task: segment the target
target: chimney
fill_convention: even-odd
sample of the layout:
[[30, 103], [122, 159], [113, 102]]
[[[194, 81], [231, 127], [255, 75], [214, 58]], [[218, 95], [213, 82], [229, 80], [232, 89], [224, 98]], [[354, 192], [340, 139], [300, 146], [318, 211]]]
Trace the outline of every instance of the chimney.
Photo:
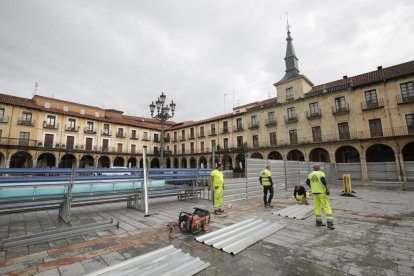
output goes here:
[[382, 66], [378, 66], [377, 69], [378, 70], [382, 70]]
[[347, 79], [348, 78], [346, 74], [345, 76], [344, 74], [343, 79]]

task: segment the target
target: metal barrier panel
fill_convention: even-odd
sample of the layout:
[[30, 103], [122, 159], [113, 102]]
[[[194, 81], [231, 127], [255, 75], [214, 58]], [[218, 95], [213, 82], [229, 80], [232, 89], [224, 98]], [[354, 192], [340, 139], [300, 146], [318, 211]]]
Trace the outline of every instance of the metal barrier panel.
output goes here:
[[414, 181], [414, 161], [405, 161], [404, 164], [405, 170], [405, 174], [407, 181]]
[[350, 174], [352, 180], [361, 180], [362, 178], [361, 164], [359, 162], [357, 163], [338, 163], [336, 164], [337, 168], [337, 179], [342, 179], [343, 174]]
[[275, 190], [286, 190], [286, 180], [285, 169], [285, 165], [283, 160], [268, 160], [268, 164], [271, 166], [272, 178], [273, 182], [275, 186]]
[[388, 181], [398, 181], [399, 179], [397, 172], [396, 162], [367, 162], [368, 174], [369, 180]]

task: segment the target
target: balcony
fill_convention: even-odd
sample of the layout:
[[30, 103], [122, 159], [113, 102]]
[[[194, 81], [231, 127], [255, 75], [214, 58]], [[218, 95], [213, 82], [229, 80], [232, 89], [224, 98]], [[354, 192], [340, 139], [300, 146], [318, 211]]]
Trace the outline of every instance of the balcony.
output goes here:
[[205, 136], [204, 132], [203, 132], [199, 134], [198, 137], [199, 138], [204, 138]]
[[[164, 136], [164, 142], [170, 142], [170, 136], [166, 136], [165, 138]], [[132, 139], [132, 138], [131, 137], [131, 139]]]
[[79, 132], [80, 127], [79, 126], [67, 125], [65, 127], [65, 131], [75, 132]]
[[313, 140], [311, 140], [315, 143], [321, 143], [322, 141], [322, 137], [320, 136], [313, 136]]
[[153, 142], [160, 142], [160, 139], [158, 137], [154, 137]]
[[224, 127], [220, 129], [220, 131], [222, 134], [229, 133], [229, 127]]
[[248, 128], [251, 129], [255, 129], [259, 128], [259, 124], [260, 125], [258, 121], [254, 121], [256, 122], [250, 122]]
[[242, 124], [238, 124], [240, 125], [233, 126], [234, 132], [237, 132], [245, 130], [244, 129]]
[[397, 95], [397, 104], [401, 104], [410, 103], [414, 102], [414, 95]]
[[102, 129], [101, 131], [101, 135], [104, 136], [112, 136], [112, 132], [108, 129]]
[[0, 138], [0, 144], [4, 146], [15, 146], [32, 147], [36, 147], [37, 145], [37, 141], [35, 140], [24, 139], [12, 138]]
[[20, 125], [34, 127], [35, 125], [35, 121], [30, 119], [31, 120], [25, 119], [23, 119], [19, 117], [18, 120], [17, 124]]
[[142, 139], [142, 141], [150, 141], [150, 139], [146, 136], [145, 135]]
[[372, 129], [374, 130], [370, 130], [370, 134], [372, 138], [377, 137], [383, 137], [383, 133], [382, 129]]
[[117, 138], [126, 138], [126, 134], [122, 132], [117, 132], [116, 135]]
[[217, 134], [216, 130], [215, 129], [211, 129], [210, 131], [209, 129], [209, 136], [216, 136]]
[[177, 137], [174, 137], [172, 141], [173, 142], [178, 142], [178, 141]]
[[195, 139], [195, 135], [194, 134], [190, 134], [188, 137], [189, 140], [194, 140]]
[[84, 133], [89, 134], [96, 134], [96, 130], [88, 127], [85, 127], [84, 129]]
[[7, 116], [3, 116], [1, 117], [0, 118], [0, 123], [8, 123], [9, 121], [9, 117]]
[[285, 124], [297, 123], [298, 122], [298, 118], [296, 114], [295, 115], [289, 116], [286, 117], [285, 115]]
[[363, 111], [373, 109], [380, 108], [384, 107], [383, 99], [381, 97], [380, 99], [374, 100], [363, 102], [361, 102], [361, 108]]
[[277, 122], [275, 118], [271, 119], [266, 119], [265, 125], [268, 127], [272, 126], [276, 126], [277, 124]]
[[179, 139], [181, 141], [185, 141], [186, 139], [187, 138], [183, 135], [184, 136], [180, 136]]
[[345, 106], [332, 106], [332, 114], [336, 116], [337, 115], [341, 115], [348, 114], [350, 112], [349, 105], [350, 104], [345, 104]]
[[306, 117], [308, 120], [319, 119], [322, 117], [321, 111], [319, 110], [315, 111], [307, 111], [306, 113]]
[[43, 121], [43, 128], [50, 129], [58, 129], [59, 124], [54, 122]]
[[294, 145], [298, 144], [298, 138], [296, 137], [290, 137], [290, 144]]

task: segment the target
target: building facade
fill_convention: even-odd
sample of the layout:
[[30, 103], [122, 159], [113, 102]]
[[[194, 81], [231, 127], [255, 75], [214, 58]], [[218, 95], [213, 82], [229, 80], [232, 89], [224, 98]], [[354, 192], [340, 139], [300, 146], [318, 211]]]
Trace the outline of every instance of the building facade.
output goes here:
[[[165, 133], [165, 167], [190, 168], [213, 166], [213, 150], [216, 162], [221, 161], [226, 168], [243, 174], [246, 158], [254, 158], [305, 161], [330, 162], [336, 164], [339, 173], [352, 171], [355, 178], [373, 179], [385, 171], [390, 180], [411, 180], [414, 167], [414, 60], [386, 68], [379, 67], [374, 71], [355, 76], [345, 76], [341, 79], [316, 86], [305, 76], [300, 73], [291, 35], [288, 30], [285, 62], [286, 68], [284, 77], [274, 84], [277, 97], [236, 107], [230, 113], [200, 121], [188, 121], [180, 123], [168, 122]], [[159, 166], [160, 123], [152, 119], [123, 115], [122, 111], [93, 107], [40, 96], [27, 99], [0, 94], [1, 141], [0, 146], [1, 167], [79, 167], [142, 166], [142, 145], [149, 147], [149, 162], [153, 168]]]

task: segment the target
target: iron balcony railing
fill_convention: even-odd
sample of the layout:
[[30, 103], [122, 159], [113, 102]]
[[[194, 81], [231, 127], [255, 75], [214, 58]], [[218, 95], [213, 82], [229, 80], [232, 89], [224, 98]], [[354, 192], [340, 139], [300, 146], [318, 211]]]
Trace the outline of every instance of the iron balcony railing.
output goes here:
[[142, 141], [150, 141], [149, 137], [145, 137], [145, 135], [142, 139]]
[[116, 135], [117, 138], [125, 138], [126, 136], [127, 135], [123, 132], [117, 132]]
[[179, 136], [179, 140], [181, 141], [185, 141], [186, 139], [185, 135], [181, 136]]
[[259, 128], [260, 124], [259, 121], [254, 121], [256, 122], [250, 122], [248, 128], [250, 129], [254, 129]]
[[204, 138], [205, 136], [204, 132], [200, 132], [198, 136], [198, 138]]
[[101, 131], [101, 135], [104, 136], [112, 136], [112, 132], [108, 129], [102, 129]]
[[273, 126], [277, 125], [277, 121], [275, 117], [274, 119], [266, 119], [265, 125], [268, 126]]
[[194, 140], [195, 138], [195, 134], [189, 134], [188, 137], [189, 140]]
[[233, 130], [234, 132], [243, 131], [244, 129], [243, 124], [239, 124], [235, 126], [233, 126]]
[[65, 131], [78, 132], [80, 128], [79, 126], [67, 125], [65, 127]]
[[378, 98], [380, 99], [365, 101], [367, 102], [361, 102], [361, 108], [363, 111], [372, 109], [384, 107], [383, 99], [382, 98]]
[[322, 116], [321, 111], [319, 110], [315, 111], [306, 111], [306, 117], [308, 120], [317, 119], [321, 118]]
[[230, 131], [230, 127], [226, 126], [228, 127], [224, 127], [220, 129], [220, 133], [225, 134], [225, 133], [229, 133]]
[[332, 107], [332, 114], [335, 115], [339, 115], [346, 114], [350, 112], [349, 105], [350, 104], [344, 104], [346, 105], [336, 106], [337, 105], [333, 106]]
[[291, 116], [285, 116], [285, 123], [287, 124], [294, 123], [298, 122], [298, 118], [296, 114], [295, 114]]
[[91, 134], [96, 134], [96, 129], [88, 128], [90, 127], [84, 127], [84, 133]]
[[217, 135], [216, 129], [213, 129], [209, 130], [209, 136], [213, 136]]
[[58, 123], [54, 122], [43, 121], [43, 128], [52, 129], [58, 129], [59, 125]]
[[397, 95], [397, 103], [400, 104], [409, 103], [414, 102], [414, 95]]
[[19, 125], [28, 126], [34, 127], [35, 125], [35, 120], [29, 119], [31, 120], [25, 119], [23, 119], [20, 117], [19, 116], [17, 124]]

